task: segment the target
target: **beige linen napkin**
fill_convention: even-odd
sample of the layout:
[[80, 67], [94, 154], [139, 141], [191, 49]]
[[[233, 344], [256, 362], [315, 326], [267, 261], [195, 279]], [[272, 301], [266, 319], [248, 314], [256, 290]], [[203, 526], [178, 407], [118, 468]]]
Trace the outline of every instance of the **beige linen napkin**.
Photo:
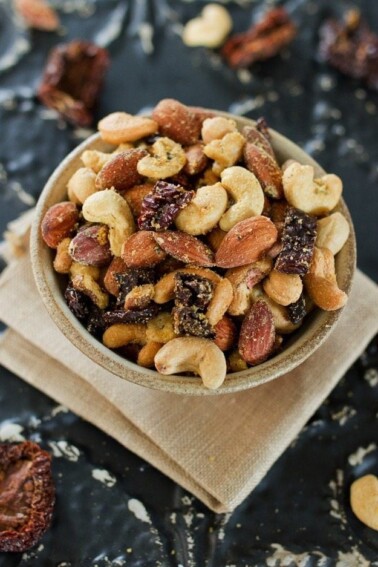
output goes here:
[[287, 375], [262, 386], [241, 393], [204, 397], [188, 397], [146, 389], [119, 379], [92, 362], [67, 340], [50, 319], [42, 303], [34, 283], [29, 258], [25, 257], [11, 264], [0, 278], [0, 317], [10, 328], [3, 337], [0, 346], [0, 362], [28, 382], [103, 430], [194, 494], [215, 512], [231, 511], [245, 498], [298, 433], [378, 329], [378, 289], [362, 272], [357, 272], [350, 298], [336, 329], [323, 346], [299, 367]]

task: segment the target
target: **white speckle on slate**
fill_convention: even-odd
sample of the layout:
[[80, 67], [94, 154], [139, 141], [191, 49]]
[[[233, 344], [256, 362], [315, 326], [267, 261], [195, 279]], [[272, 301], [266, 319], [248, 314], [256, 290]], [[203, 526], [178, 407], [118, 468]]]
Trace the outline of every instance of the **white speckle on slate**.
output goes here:
[[130, 499], [128, 503], [128, 507], [129, 511], [133, 513], [137, 519], [138, 519], [143, 522], [150, 524], [152, 523], [147, 511], [143, 504], [139, 500], [135, 499]]
[[338, 553], [338, 560], [335, 567], [368, 567], [372, 565], [370, 561], [366, 560], [366, 558], [360, 553], [356, 547], [353, 547], [350, 551], [345, 553], [340, 551]]
[[317, 564], [318, 566], [325, 565], [326, 556], [322, 553], [318, 551], [305, 552], [300, 554], [296, 554], [286, 549], [279, 544], [271, 544], [271, 546], [274, 550], [274, 552], [271, 556], [266, 558], [266, 565], [269, 567], [275, 567], [278, 565], [281, 567], [290, 567], [294, 566], [299, 567], [306, 567], [309, 563], [310, 558], [315, 556], [320, 558]]
[[115, 476], [105, 469], [94, 469], [92, 472], [92, 477], [105, 485], [110, 488], [115, 485], [116, 481], [116, 480]]
[[48, 444], [52, 450], [53, 456], [59, 458], [63, 457], [72, 462], [77, 462], [80, 456], [80, 450], [76, 447], [62, 440], [63, 441], [52, 441], [48, 442]]
[[342, 426], [352, 417], [356, 414], [356, 410], [355, 409], [348, 406], [344, 406], [342, 409], [337, 412], [336, 412], [331, 415], [332, 420], [336, 421]]
[[139, 25], [138, 33], [141, 43], [142, 48], [145, 54], [148, 55], [152, 54], [154, 51], [153, 39], [153, 35], [154, 31], [152, 26], [148, 22], [144, 22]]
[[29, 206], [33, 206], [36, 202], [34, 197], [25, 191], [19, 182], [11, 182], [9, 185], [10, 189], [16, 194], [20, 201]]
[[355, 452], [348, 457], [348, 461], [350, 465], [354, 466], [362, 464], [362, 462], [365, 456], [369, 453], [377, 449], [377, 445], [375, 443], [371, 443], [367, 448], [359, 447]]
[[0, 427], [0, 441], [4, 442], [8, 441], [9, 442], [13, 442], [24, 441], [25, 437], [21, 433], [24, 429], [21, 425], [8, 422], [4, 422]]
[[378, 373], [377, 369], [373, 368], [371, 368], [367, 370], [364, 375], [364, 379], [368, 382], [371, 387], [374, 387], [378, 385]]
[[54, 417], [58, 414], [61, 413], [68, 413], [69, 411], [69, 410], [66, 406], [60, 405], [59, 405], [54, 408], [53, 408], [51, 412], [51, 416]]
[[264, 105], [265, 101], [264, 97], [259, 95], [255, 97], [246, 99], [240, 102], [236, 102], [232, 104], [229, 109], [230, 113], [238, 115], [243, 115]]

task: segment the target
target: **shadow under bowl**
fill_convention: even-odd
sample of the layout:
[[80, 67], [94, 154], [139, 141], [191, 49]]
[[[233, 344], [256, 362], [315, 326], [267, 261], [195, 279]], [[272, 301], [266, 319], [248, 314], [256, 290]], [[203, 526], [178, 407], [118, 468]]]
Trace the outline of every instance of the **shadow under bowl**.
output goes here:
[[[284, 350], [262, 364], [239, 372], [228, 374], [222, 386], [216, 390], [205, 389], [200, 378], [176, 375], [164, 376], [153, 370], [143, 368], [110, 350], [89, 334], [68, 308], [63, 297], [65, 277], [56, 273], [53, 268], [53, 251], [46, 246], [42, 239], [40, 227], [45, 213], [52, 205], [67, 199], [67, 183], [75, 171], [82, 166], [80, 156], [84, 150], [93, 149], [110, 152], [114, 147], [103, 142], [98, 134], [94, 134], [80, 145], [67, 156], [52, 174], [42, 192], [36, 207], [36, 214], [31, 233], [31, 259], [35, 280], [42, 299], [52, 319], [65, 336], [83, 353], [95, 362], [120, 378], [150, 388], [186, 395], [216, 395], [249, 389], [272, 380], [287, 373], [305, 361], [325, 340], [333, 329], [342, 311], [328, 312], [316, 309], [307, 317], [303, 325], [287, 339]], [[336, 257], [336, 268], [338, 284], [348, 294], [350, 290], [356, 263], [356, 244], [352, 221], [348, 210], [342, 198], [335, 211], [340, 211], [348, 220], [351, 230], [348, 240]], [[274, 149], [279, 163], [291, 158], [301, 163], [314, 166], [317, 177], [326, 173], [320, 165], [294, 143], [274, 130], [270, 130]], [[254, 125], [252, 120], [217, 111], [212, 112], [234, 119], [240, 129], [247, 125]]]

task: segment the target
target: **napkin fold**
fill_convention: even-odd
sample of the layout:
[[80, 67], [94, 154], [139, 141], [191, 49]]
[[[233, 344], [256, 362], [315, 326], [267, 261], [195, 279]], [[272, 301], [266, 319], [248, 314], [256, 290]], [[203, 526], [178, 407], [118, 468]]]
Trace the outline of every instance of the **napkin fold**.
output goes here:
[[216, 396], [190, 397], [147, 389], [118, 378], [91, 361], [67, 340], [51, 320], [40, 298], [34, 282], [29, 257], [25, 256], [8, 266], [0, 278], [0, 319], [9, 326], [0, 343], [0, 362], [11, 371], [101, 429], [185, 488], [216, 512], [232, 511], [248, 495], [290, 443], [378, 330], [378, 287], [358, 270], [348, 303], [341, 316], [337, 326], [325, 343], [303, 364], [291, 372], [271, 382], [243, 392]]

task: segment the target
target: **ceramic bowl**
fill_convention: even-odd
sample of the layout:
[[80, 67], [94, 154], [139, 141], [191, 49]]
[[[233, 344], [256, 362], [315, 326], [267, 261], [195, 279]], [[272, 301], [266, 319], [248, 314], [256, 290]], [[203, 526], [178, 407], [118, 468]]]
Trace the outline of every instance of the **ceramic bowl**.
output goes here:
[[[334, 328], [342, 310], [326, 312], [316, 308], [307, 318], [301, 328], [291, 335], [283, 351], [262, 364], [237, 373], [228, 374], [223, 385], [218, 390], [209, 390], [203, 386], [200, 378], [175, 375], [164, 376], [153, 370], [143, 368], [123, 358], [103, 345], [89, 334], [69, 310], [64, 300], [63, 293], [65, 277], [54, 272], [52, 263], [54, 254], [44, 243], [41, 237], [40, 225], [44, 215], [49, 207], [67, 198], [66, 192], [67, 182], [78, 167], [82, 166], [80, 155], [86, 148], [108, 151], [112, 148], [100, 139], [96, 133], [81, 144], [65, 158], [50, 177], [41, 195], [36, 208], [36, 215], [31, 234], [31, 257], [35, 280], [43, 301], [52, 319], [68, 339], [82, 352], [105, 369], [123, 379], [146, 387], [188, 395], [213, 395], [239, 391], [252, 388], [282, 376], [302, 363], [322, 344]], [[355, 238], [350, 214], [343, 199], [335, 210], [341, 211], [351, 225], [350, 237], [336, 258], [337, 278], [340, 288], [349, 293], [355, 268], [356, 253]], [[291, 157], [303, 164], [314, 165], [318, 177], [325, 173], [321, 166], [290, 140], [271, 129], [273, 146], [280, 164]], [[229, 115], [216, 111], [216, 112], [235, 119], [239, 128], [255, 123], [248, 119]]]

